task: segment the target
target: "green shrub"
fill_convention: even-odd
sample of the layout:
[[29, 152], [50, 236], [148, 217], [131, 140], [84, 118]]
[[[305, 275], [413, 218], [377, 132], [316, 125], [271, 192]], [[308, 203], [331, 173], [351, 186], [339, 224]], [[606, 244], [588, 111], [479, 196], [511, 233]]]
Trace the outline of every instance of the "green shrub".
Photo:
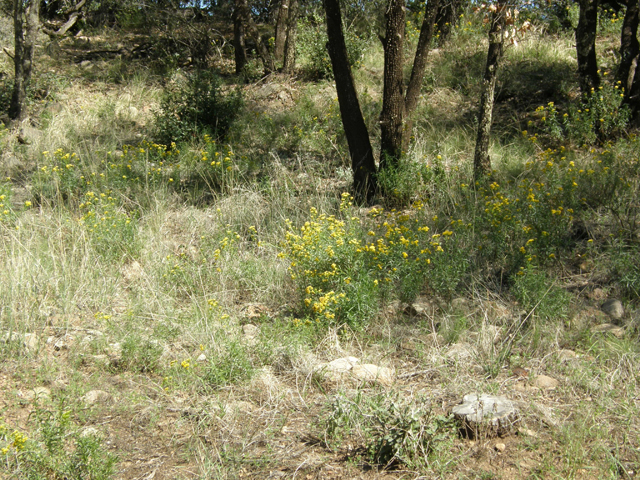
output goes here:
[[530, 264], [524, 267], [516, 274], [514, 284], [511, 290], [514, 295], [524, 309], [529, 312], [535, 308], [535, 315], [542, 319], [551, 320], [565, 319], [567, 315], [571, 299], [570, 294], [561, 288], [552, 283], [546, 273]]
[[162, 99], [160, 109], [155, 115], [155, 136], [158, 142], [167, 146], [189, 140], [207, 133], [217, 139], [223, 139], [227, 133], [243, 104], [242, 97], [239, 89], [231, 93], [222, 91], [220, 78], [215, 74], [205, 71], [200, 71], [191, 74], [187, 74], [185, 79], [168, 86]]

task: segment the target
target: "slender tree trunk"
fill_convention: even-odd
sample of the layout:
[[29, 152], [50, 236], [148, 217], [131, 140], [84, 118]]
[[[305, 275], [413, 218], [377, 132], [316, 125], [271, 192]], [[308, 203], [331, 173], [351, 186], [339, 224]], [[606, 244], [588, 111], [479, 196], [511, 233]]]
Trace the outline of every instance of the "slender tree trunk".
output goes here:
[[295, 67], [296, 55], [296, 48], [297, 26], [299, 5], [297, 0], [290, 0], [288, 21], [287, 26], [287, 32], [284, 52], [283, 73], [291, 73]]
[[234, 46], [235, 56], [236, 74], [241, 74], [246, 66], [247, 62], [247, 58], [244, 27], [242, 15], [242, 0], [235, 0], [235, 4], [233, 13], [234, 33]]
[[600, 80], [597, 63], [596, 52], [597, 17], [598, 15], [598, 0], [579, 0], [580, 9], [579, 20], [576, 30], [576, 41], [578, 68], [581, 93], [585, 94], [589, 94], [592, 89], [596, 89], [600, 84]]
[[342, 121], [349, 147], [349, 151], [352, 162], [355, 198], [359, 201], [370, 201], [375, 193], [376, 189], [376, 167], [372, 148], [360, 106], [348, 58], [342, 27], [342, 23], [339, 0], [323, 0], [326, 16], [328, 40], [328, 49], [334, 74]]
[[489, 146], [492, 122], [497, 72], [503, 52], [505, 17], [506, 10], [505, 8], [506, 0], [498, 0], [497, 9], [492, 15], [489, 37], [489, 46], [486, 66], [482, 86], [482, 90], [478, 120], [478, 128], [474, 160], [474, 175], [477, 181], [489, 174], [491, 170], [491, 163], [489, 153]]
[[462, 4], [462, 0], [443, 0], [438, 9], [435, 22], [440, 35], [440, 41], [443, 41], [447, 39], [457, 23], [459, 17]]
[[396, 166], [402, 154], [404, 109], [403, 52], [405, 24], [405, 0], [389, 0], [387, 7], [385, 37], [383, 41], [384, 53], [384, 82], [382, 112], [380, 116], [381, 142], [380, 169], [384, 169], [388, 166]]
[[285, 50], [285, 45], [288, 29], [288, 21], [290, 6], [290, 0], [281, 0], [276, 21], [275, 34], [274, 55], [276, 62], [282, 62]]
[[239, 14], [251, 36], [254, 40], [259, 55], [263, 63], [265, 75], [267, 75], [275, 71], [275, 64], [273, 56], [269, 52], [267, 47], [262, 40], [256, 25], [252, 17], [246, 0], [236, 0], [236, 4], [239, 8]]
[[39, 14], [40, 0], [14, 0], [14, 10], [15, 48], [14, 63], [15, 79], [9, 113], [10, 118], [20, 121], [26, 116], [26, 94], [32, 71], [34, 47], [39, 26]]
[[404, 115], [405, 119], [405, 123], [403, 139], [403, 149], [407, 150], [413, 127], [412, 115], [416, 108], [424, 77], [428, 55], [434, 32], [434, 27], [436, 15], [440, 4], [440, 0], [429, 0], [427, 4], [416, 51], [410, 79], [407, 89], [404, 103], [405, 109]]
[[637, 93], [633, 91], [634, 80], [636, 76], [638, 57], [640, 53], [640, 45], [637, 38], [637, 33], [639, 22], [639, 0], [629, 0], [623, 24], [621, 36], [621, 62], [616, 77], [616, 81], [620, 83], [625, 89], [625, 94], [624, 103], [630, 106], [634, 117], [637, 116], [639, 99]]

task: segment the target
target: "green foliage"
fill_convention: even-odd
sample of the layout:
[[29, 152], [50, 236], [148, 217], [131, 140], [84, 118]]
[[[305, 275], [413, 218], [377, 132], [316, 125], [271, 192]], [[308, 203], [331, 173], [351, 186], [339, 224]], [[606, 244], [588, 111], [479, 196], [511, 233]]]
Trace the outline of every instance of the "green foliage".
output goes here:
[[0, 422], [0, 462], [7, 468], [8, 478], [35, 480], [44, 478], [74, 480], [109, 480], [115, 473], [116, 458], [102, 446], [102, 440], [98, 435], [85, 433], [73, 426], [71, 419], [71, 410], [61, 401], [56, 408], [50, 409], [37, 404], [31, 416], [35, 429], [34, 439], [28, 438], [25, 434], [17, 430], [12, 431], [4, 424]]
[[147, 339], [143, 339], [136, 334], [129, 334], [122, 343], [121, 357], [116, 367], [120, 370], [144, 373], [157, 371], [159, 368], [159, 360], [163, 350], [162, 346], [158, 342]]
[[208, 385], [219, 388], [234, 384], [249, 379], [253, 375], [254, 369], [250, 356], [245, 346], [236, 341], [230, 341], [225, 344], [209, 358], [206, 367], [203, 378]]
[[[301, 65], [307, 76], [316, 79], [333, 78], [331, 62], [326, 46], [328, 40], [323, 18], [317, 13], [309, 17], [300, 19], [298, 27], [297, 50]], [[349, 63], [352, 68], [359, 68], [362, 63], [362, 58], [372, 38], [366, 34], [358, 34], [354, 28], [343, 28]]]
[[535, 315], [541, 319], [554, 321], [566, 318], [569, 309], [571, 297], [568, 292], [554, 285], [545, 272], [530, 264], [521, 269], [515, 277], [514, 284], [511, 290], [513, 294], [527, 313], [535, 309]]
[[166, 87], [160, 109], [155, 116], [155, 137], [159, 143], [169, 146], [175, 143], [180, 143], [207, 134], [217, 139], [223, 139], [227, 133], [243, 104], [242, 97], [239, 90], [229, 93], [222, 90], [220, 78], [215, 74], [204, 70], [191, 74], [187, 74], [185, 78]]
[[626, 127], [630, 117], [629, 108], [621, 104], [624, 97], [624, 89], [618, 81], [615, 85], [603, 84], [597, 92], [592, 89], [591, 93], [586, 96], [580, 104], [571, 104], [565, 113], [559, 112], [554, 102], [550, 102], [545, 106], [540, 106], [536, 111], [540, 119], [543, 131], [555, 141], [566, 139], [573, 141], [576, 145], [593, 144], [604, 139], [620, 136]]
[[338, 394], [331, 404], [329, 415], [322, 421], [329, 441], [339, 444], [345, 439], [354, 440], [362, 447], [361, 451], [366, 461], [376, 465], [389, 466], [400, 463], [410, 468], [423, 468], [429, 465], [435, 455], [451, 446], [455, 436], [455, 425], [451, 417], [435, 414], [402, 399], [398, 394], [382, 393], [372, 396], [366, 396], [359, 392], [355, 399], [350, 399]]

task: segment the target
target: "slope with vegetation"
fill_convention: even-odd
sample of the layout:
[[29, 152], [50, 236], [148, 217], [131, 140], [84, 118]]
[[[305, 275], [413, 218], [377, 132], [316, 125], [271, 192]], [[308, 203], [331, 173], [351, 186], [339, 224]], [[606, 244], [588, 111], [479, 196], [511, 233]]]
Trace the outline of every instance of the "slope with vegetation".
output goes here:
[[[340, 478], [632, 478], [640, 467], [638, 300], [640, 289], [640, 148], [621, 81], [617, 79], [622, 11], [600, 10], [596, 50], [601, 82], [591, 95], [581, 96], [573, 31], [580, 17], [577, 3], [559, 12], [535, 6], [520, 13], [533, 27], [505, 48], [498, 71], [488, 177], [473, 177], [478, 105], [482, 89], [490, 24], [482, 11], [466, 8], [435, 30], [409, 142], [394, 166], [377, 173], [379, 189], [368, 206], [353, 200], [351, 162], [327, 52], [322, 8], [301, 1], [297, 32], [297, 62], [294, 75], [263, 74], [260, 58], [249, 55], [242, 74], [235, 74], [231, 25], [222, 21], [206, 31], [158, 7], [159, 23], [142, 28], [149, 19], [133, 7], [113, 16], [106, 2], [94, 14], [116, 26], [97, 27], [87, 20], [82, 33], [38, 39], [27, 101], [29, 117], [0, 129], [0, 479]], [[384, 54], [376, 26], [354, 6], [346, 10], [345, 35], [364, 122], [377, 153], [383, 97]], [[479, 432], [469, 439], [449, 413], [469, 393], [507, 396], [519, 409], [519, 424], [501, 439]], [[406, 64], [410, 64], [424, 10], [412, 1], [405, 20]], [[13, 85], [11, 57], [0, 58], [0, 107], [8, 113]], [[2, 44], [13, 44], [12, 22], [0, 18]], [[257, 1], [253, 15], [269, 9]]]

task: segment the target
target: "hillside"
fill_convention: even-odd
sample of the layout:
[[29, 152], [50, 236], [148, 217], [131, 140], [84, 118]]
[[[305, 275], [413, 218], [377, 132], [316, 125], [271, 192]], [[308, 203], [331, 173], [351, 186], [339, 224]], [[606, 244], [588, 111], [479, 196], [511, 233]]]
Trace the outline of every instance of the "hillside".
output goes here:
[[[358, 205], [351, 196], [352, 170], [334, 84], [319, 62], [315, 23], [301, 21], [296, 74], [262, 76], [258, 59], [252, 57], [245, 77], [234, 75], [230, 28], [218, 28], [203, 72], [178, 46], [188, 44], [133, 28], [93, 28], [51, 44], [46, 36], [39, 37], [26, 121], [0, 129], [0, 479], [409, 479], [634, 478], [640, 466], [640, 309], [640, 145], [620, 103], [621, 87], [612, 80], [618, 63], [619, 23], [602, 27], [597, 46], [603, 81], [601, 93], [580, 104], [574, 37], [570, 32], [553, 32], [540, 23], [508, 49], [499, 73], [491, 152], [493, 170], [490, 182], [474, 184], [473, 165], [478, 105], [488, 42], [483, 17], [469, 9], [450, 36], [431, 50], [409, 148], [397, 169], [379, 177], [386, 190], [370, 205]], [[378, 153], [383, 69], [383, 48], [373, 37], [351, 39], [359, 53], [354, 75], [374, 150]], [[451, 412], [469, 393], [505, 396], [518, 411], [507, 426], [464, 425]], [[6, 112], [11, 92], [12, 60], [0, 56], [0, 107]], [[12, 46], [12, 21], [0, 17], [0, 42]], [[415, 43], [417, 29], [407, 25], [408, 38]], [[605, 137], [594, 137], [596, 123]]]

